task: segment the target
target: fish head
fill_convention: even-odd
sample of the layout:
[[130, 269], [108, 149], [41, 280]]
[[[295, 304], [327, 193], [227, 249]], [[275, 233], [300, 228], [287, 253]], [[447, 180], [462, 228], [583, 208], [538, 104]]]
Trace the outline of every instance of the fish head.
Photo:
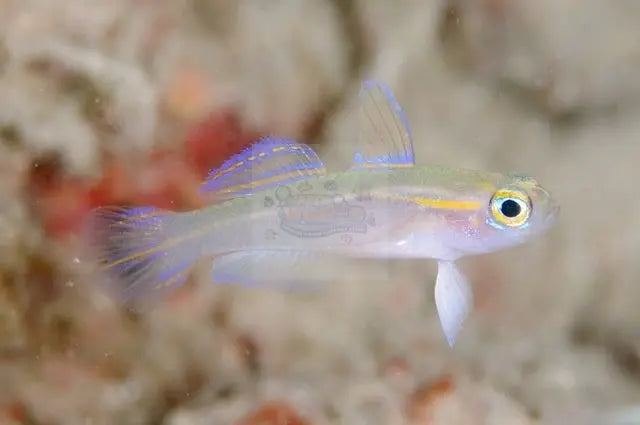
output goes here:
[[559, 213], [559, 204], [549, 191], [544, 188], [533, 178], [522, 175], [505, 175], [494, 173], [476, 173], [465, 179], [453, 179], [456, 183], [450, 188], [454, 201], [449, 209], [442, 209], [437, 214], [444, 223], [436, 226], [437, 238], [441, 246], [437, 258], [451, 260], [467, 256], [494, 252], [522, 244], [547, 231], [555, 223]]
[[492, 252], [522, 244], [543, 233], [553, 226], [557, 219], [560, 209], [558, 202], [549, 191], [542, 186], [534, 179], [528, 176], [518, 174], [504, 176], [496, 180], [495, 184], [485, 184], [480, 192], [480, 208], [470, 214], [467, 224], [466, 235], [472, 235], [457, 248], [468, 254]]

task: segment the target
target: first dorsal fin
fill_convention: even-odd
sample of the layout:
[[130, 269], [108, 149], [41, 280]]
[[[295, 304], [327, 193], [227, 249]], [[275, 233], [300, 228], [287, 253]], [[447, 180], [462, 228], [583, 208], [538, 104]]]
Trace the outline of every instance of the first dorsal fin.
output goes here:
[[359, 128], [358, 146], [356, 151], [352, 168], [383, 168], [381, 169], [411, 167], [415, 164], [412, 136], [408, 122], [400, 106], [389, 87], [378, 81], [369, 80], [364, 82], [360, 93]]
[[306, 179], [312, 176], [326, 173], [325, 166], [313, 149], [307, 145], [289, 140], [271, 137], [267, 137], [260, 140], [229, 159], [218, 168], [211, 171], [201, 188], [201, 192], [217, 200], [249, 195], [259, 190], [278, 185]]

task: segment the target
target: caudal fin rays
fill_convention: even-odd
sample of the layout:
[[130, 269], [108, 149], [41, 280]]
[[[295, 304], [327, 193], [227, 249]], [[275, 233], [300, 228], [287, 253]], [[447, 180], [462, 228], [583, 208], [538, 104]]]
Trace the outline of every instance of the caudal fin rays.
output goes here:
[[198, 259], [189, 257], [181, 247], [186, 242], [172, 231], [172, 212], [150, 207], [123, 208], [119, 207], [100, 207], [91, 212], [85, 226], [85, 239], [88, 246], [90, 258], [97, 262], [99, 268], [98, 283], [106, 289], [116, 300], [129, 307], [138, 308], [163, 298], [168, 292], [172, 291], [186, 280], [191, 264]]

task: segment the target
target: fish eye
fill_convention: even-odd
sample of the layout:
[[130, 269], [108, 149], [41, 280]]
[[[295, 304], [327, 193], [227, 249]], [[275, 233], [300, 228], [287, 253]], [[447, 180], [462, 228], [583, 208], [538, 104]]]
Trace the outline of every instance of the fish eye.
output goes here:
[[517, 190], [498, 190], [492, 198], [490, 204], [491, 214], [494, 221], [501, 225], [511, 227], [521, 227], [526, 223], [530, 215], [531, 209], [531, 202], [527, 194]]
[[505, 199], [500, 206], [500, 211], [505, 217], [512, 218], [517, 217], [521, 213], [522, 209], [520, 205], [516, 200], [512, 199]]

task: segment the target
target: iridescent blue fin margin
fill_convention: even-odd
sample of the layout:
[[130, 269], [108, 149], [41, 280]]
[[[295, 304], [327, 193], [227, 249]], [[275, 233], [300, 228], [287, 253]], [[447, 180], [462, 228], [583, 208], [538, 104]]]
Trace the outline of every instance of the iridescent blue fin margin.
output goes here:
[[326, 173], [325, 166], [313, 149], [307, 145], [280, 138], [267, 137], [262, 139], [228, 160], [218, 168], [211, 171], [205, 182], [201, 185], [201, 192], [207, 196], [211, 196], [214, 200], [227, 199], [238, 196], [249, 195], [259, 190], [278, 185], [306, 179], [312, 176]]
[[391, 89], [382, 83], [377, 81], [369, 80], [364, 82], [360, 93], [359, 132], [358, 146], [355, 154], [352, 168], [379, 168], [383, 169], [412, 167], [415, 163], [412, 136], [408, 122], [399, 104], [396, 100]]

